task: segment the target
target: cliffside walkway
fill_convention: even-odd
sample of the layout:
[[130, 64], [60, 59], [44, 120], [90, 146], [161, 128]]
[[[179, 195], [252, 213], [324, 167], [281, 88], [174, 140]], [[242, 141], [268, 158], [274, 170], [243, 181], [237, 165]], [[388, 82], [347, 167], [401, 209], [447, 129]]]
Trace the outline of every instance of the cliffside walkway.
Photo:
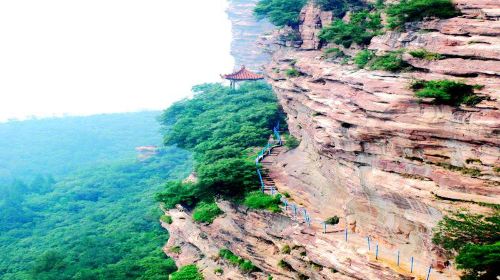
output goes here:
[[[281, 201], [283, 204], [283, 213], [311, 230], [319, 231], [330, 239], [342, 240], [354, 250], [366, 254], [373, 261], [380, 262], [390, 268], [406, 276], [410, 275], [415, 277], [415, 279], [429, 280], [452, 279], [450, 271], [445, 270], [439, 273], [434, 272], [431, 263], [427, 260], [418, 259], [412, 256], [405, 256], [397, 249], [384, 247], [376, 240], [369, 236], [362, 236], [353, 232], [349, 232], [346, 221], [343, 228], [339, 225], [329, 225], [326, 221], [311, 217], [310, 212], [304, 207], [293, 203], [281, 194]], [[258, 154], [255, 160], [260, 183], [261, 191], [268, 194], [273, 195], [280, 194], [273, 179], [268, 175], [271, 165], [275, 162], [276, 158], [284, 149], [283, 145], [284, 143], [281, 137], [279, 124], [273, 128], [273, 134], [269, 139], [268, 143]], [[258, 168], [260, 163], [262, 170]]]

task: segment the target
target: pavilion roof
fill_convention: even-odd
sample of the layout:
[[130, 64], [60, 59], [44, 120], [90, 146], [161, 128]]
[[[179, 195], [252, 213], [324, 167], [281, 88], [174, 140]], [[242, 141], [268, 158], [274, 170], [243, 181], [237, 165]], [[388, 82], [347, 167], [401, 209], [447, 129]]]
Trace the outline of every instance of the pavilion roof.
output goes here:
[[223, 79], [234, 80], [240, 80], [238, 81], [247, 80], [257, 80], [264, 79], [264, 76], [260, 74], [254, 73], [248, 70], [247, 70], [245, 66], [241, 66], [243, 67], [238, 71], [231, 74], [222, 75]]

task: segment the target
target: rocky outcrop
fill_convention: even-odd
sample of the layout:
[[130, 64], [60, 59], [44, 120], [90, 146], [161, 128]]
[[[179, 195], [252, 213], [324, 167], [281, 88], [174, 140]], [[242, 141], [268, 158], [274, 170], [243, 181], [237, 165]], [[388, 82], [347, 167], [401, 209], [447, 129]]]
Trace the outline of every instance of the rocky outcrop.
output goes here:
[[[274, 54], [273, 61], [267, 68], [268, 81], [272, 84], [287, 115], [290, 132], [302, 141], [298, 150], [281, 155], [271, 174], [279, 190], [287, 192], [322, 218], [339, 215], [351, 230], [363, 236], [371, 236], [390, 248], [397, 248], [405, 254], [429, 260], [438, 270], [444, 267], [445, 259], [431, 241], [432, 229], [444, 214], [459, 207], [471, 208], [475, 211], [489, 211], [485, 204], [498, 204], [500, 200], [500, 179], [498, 171], [500, 164], [500, 103], [500, 42], [498, 36], [500, 25], [495, 16], [500, 6], [497, 1], [480, 1], [455, 1], [465, 15], [447, 20], [430, 20], [413, 27], [408, 32], [389, 32], [374, 38], [368, 48], [379, 53], [403, 49], [424, 49], [442, 55], [443, 59], [430, 61], [414, 58], [406, 53], [403, 57], [416, 70], [399, 73], [361, 70], [352, 64], [324, 59], [321, 46], [312, 34], [318, 33], [323, 16], [310, 6], [305, 8], [301, 31], [305, 47], [293, 48], [282, 48]], [[451, 79], [485, 86], [479, 92], [486, 99], [474, 107], [435, 105], [419, 101], [408, 85], [414, 80], [432, 80]], [[300, 77], [287, 77], [286, 70], [294, 67], [301, 73]], [[354, 54], [358, 49], [354, 47], [344, 52]]]
[[[173, 217], [173, 224], [162, 224], [168, 230], [171, 236], [168, 243], [164, 248], [165, 253], [174, 258], [178, 266], [195, 263], [207, 279], [267, 279], [271, 275], [273, 280], [290, 279], [409, 279], [412, 278], [386, 268], [383, 263], [370, 262], [363, 251], [356, 252], [352, 243], [343, 242], [343, 232], [323, 234], [316, 228], [308, 228], [302, 223], [284, 214], [275, 214], [264, 211], [252, 211], [240, 206], [236, 206], [224, 201], [218, 201], [219, 207], [226, 213], [221, 217], [217, 218], [211, 225], [201, 225], [193, 222], [189, 213], [178, 210], [171, 210], [166, 213]], [[226, 261], [219, 258], [218, 253], [221, 248], [227, 248], [239, 256], [252, 261], [261, 271], [248, 274], [243, 273]], [[215, 268], [221, 268], [225, 272], [221, 275], [216, 275]], [[284, 246], [290, 246], [290, 252], [281, 252]], [[287, 267], [277, 266], [280, 261], [287, 263]]]
[[[499, 204], [500, 198], [500, 103], [500, 46], [498, 36], [500, 32], [499, 5], [497, 1], [483, 0], [455, 0], [463, 16], [442, 20], [429, 20], [412, 26], [405, 32], [388, 32], [374, 38], [368, 48], [380, 54], [401, 49], [423, 49], [443, 56], [438, 60], [417, 59], [406, 53], [402, 57], [414, 70], [397, 73], [361, 70], [345, 59], [325, 59], [321, 43], [317, 38], [320, 29], [332, 21], [331, 13], [322, 12], [312, 4], [306, 5], [301, 14], [302, 23], [293, 42], [282, 42], [290, 30], [282, 30], [274, 33], [281, 37], [279, 47], [266, 69], [267, 80], [272, 85], [287, 116], [288, 128], [302, 142], [297, 149], [280, 153], [265, 166], [280, 192], [291, 194], [289, 200], [307, 210], [313, 220], [310, 228], [300, 219], [295, 219], [289, 209], [280, 214], [251, 210], [223, 201], [217, 202], [224, 213], [210, 225], [193, 223], [189, 212], [179, 209], [167, 211], [173, 218], [173, 224], [162, 224], [169, 230], [171, 238], [163, 250], [181, 266], [195, 262], [207, 279], [268, 279], [269, 274], [275, 279], [425, 279], [428, 266], [432, 264], [433, 272], [431, 279], [458, 279], [459, 273], [432, 242], [432, 229], [445, 214], [460, 207], [466, 207], [475, 212], [489, 212], [488, 204]], [[485, 98], [479, 105], [456, 107], [420, 102], [409, 87], [410, 82], [417, 80], [452, 79], [485, 86], [477, 92]], [[254, 46], [255, 39], [239, 41], [243, 33], [234, 30], [236, 36], [233, 48], [237, 63], [256, 68], [265, 60]], [[232, 1], [232, 19], [237, 21], [235, 30], [248, 27], [252, 34], [260, 33], [250, 21], [252, 1]], [[255, 264], [261, 270], [247, 275], [217, 256], [224, 247]], [[340, 216], [340, 224], [329, 228], [325, 234], [320, 223], [333, 216]], [[367, 249], [367, 238], [380, 246], [380, 255], [376, 260], [373, 247]], [[293, 68], [301, 72], [299, 77], [288, 77], [285, 71]], [[342, 51], [352, 57], [360, 48], [353, 47]], [[413, 274], [408, 264], [411, 255], [416, 262]], [[281, 250], [286, 244], [291, 247], [290, 254]], [[224, 270], [223, 275], [215, 275], [216, 267]], [[396, 251], [403, 264], [395, 264]], [[345, 229], [349, 232], [348, 242], [344, 240]], [[286, 264], [284, 268], [277, 265], [281, 260]]]

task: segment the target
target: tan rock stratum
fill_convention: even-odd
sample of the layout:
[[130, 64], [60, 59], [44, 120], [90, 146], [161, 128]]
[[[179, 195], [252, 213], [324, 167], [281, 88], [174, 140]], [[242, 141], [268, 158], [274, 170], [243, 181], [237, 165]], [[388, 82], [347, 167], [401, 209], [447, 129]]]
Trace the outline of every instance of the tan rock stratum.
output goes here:
[[[165, 250], [173, 246], [182, 246], [182, 254], [173, 256], [181, 265], [196, 261], [208, 279], [267, 279], [268, 274], [277, 279], [298, 279], [301, 274], [313, 279], [425, 279], [427, 265], [433, 265], [431, 279], [458, 279], [459, 273], [432, 243], [432, 229], [448, 212], [464, 207], [476, 212], [489, 212], [484, 204], [500, 204], [500, 108], [500, 2], [492, 0], [458, 0], [454, 1], [464, 15], [446, 20], [429, 19], [405, 32], [389, 32], [374, 38], [368, 48], [379, 53], [402, 49], [424, 49], [443, 55], [444, 59], [427, 61], [405, 54], [402, 58], [418, 70], [398, 73], [362, 70], [351, 64], [323, 58], [322, 44], [317, 38], [318, 31], [333, 19], [309, 3], [302, 11], [300, 32], [303, 43], [286, 44], [277, 49], [266, 69], [267, 80], [273, 87], [286, 114], [290, 132], [302, 142], [297, 149], [276, 154], [267, 167], [279, 191], [290, 193], [294, 203], [307, 209], [314, 221], [312, 227], [308, 227], [300, 220], [293, 220], [289, 211], [282, 214], [272, 214], [262, 211], [252, 211], [223, 202], [218, 202], [226, 214], [207, 227], [194, 224], [187, 213], [177, 210], [170, 211], [175, 223], [167, 226], [172, 236]], [[420, 102], [409, 87], [410, 82], [418, 79], [428, 80], [449, 79], [485, 86], [477, 92], [488, 98], [477, 105], [456, 107]], [[263, 272], [245, 275], [214, 257], [222, 246], [255, 263]], [[324, 234], [319, 221], [335, 215], [341, 217], [341, 223]], [[366, 237], [380, 246], [383, 256], [375, 261], [373, 250], [367, 251]], [[408, 264], [411, 256], [418, 261], [418, 271], [410, 274]], [[301, 77], [287, 77], [285, 72], [292, 67], [300, 71]], [[276, 263], [283, 259], [292, 267], [292, 271], [279, 268]], [[213, 269], [222, 265], [226, 273], [222, 276], [214, 276]], [[294, 248], [289, 255], [279, 251], [285, 244]], [[394, 256], [399, 249], [402, 263], [398, 268]], [[346, 227], [351, 235], [348, 243], [342, 237]], [[344, 51], [352, 56], [360, 49], [354, 47]]]

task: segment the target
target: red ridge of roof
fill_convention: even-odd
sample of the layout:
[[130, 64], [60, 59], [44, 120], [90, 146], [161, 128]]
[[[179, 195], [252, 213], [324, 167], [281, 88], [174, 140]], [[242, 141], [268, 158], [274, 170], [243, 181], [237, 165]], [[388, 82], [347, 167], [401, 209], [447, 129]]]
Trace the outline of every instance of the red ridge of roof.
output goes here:
[[248, 70], [247, 70], [245, 66], [241, 66], [243, 67], [238, 71], [234, 73], [225, 75], [222, 75], [223, 78], [230, 80], [257, 80], [264, 79], [264, 77], [263, 75], [254, 73]]

